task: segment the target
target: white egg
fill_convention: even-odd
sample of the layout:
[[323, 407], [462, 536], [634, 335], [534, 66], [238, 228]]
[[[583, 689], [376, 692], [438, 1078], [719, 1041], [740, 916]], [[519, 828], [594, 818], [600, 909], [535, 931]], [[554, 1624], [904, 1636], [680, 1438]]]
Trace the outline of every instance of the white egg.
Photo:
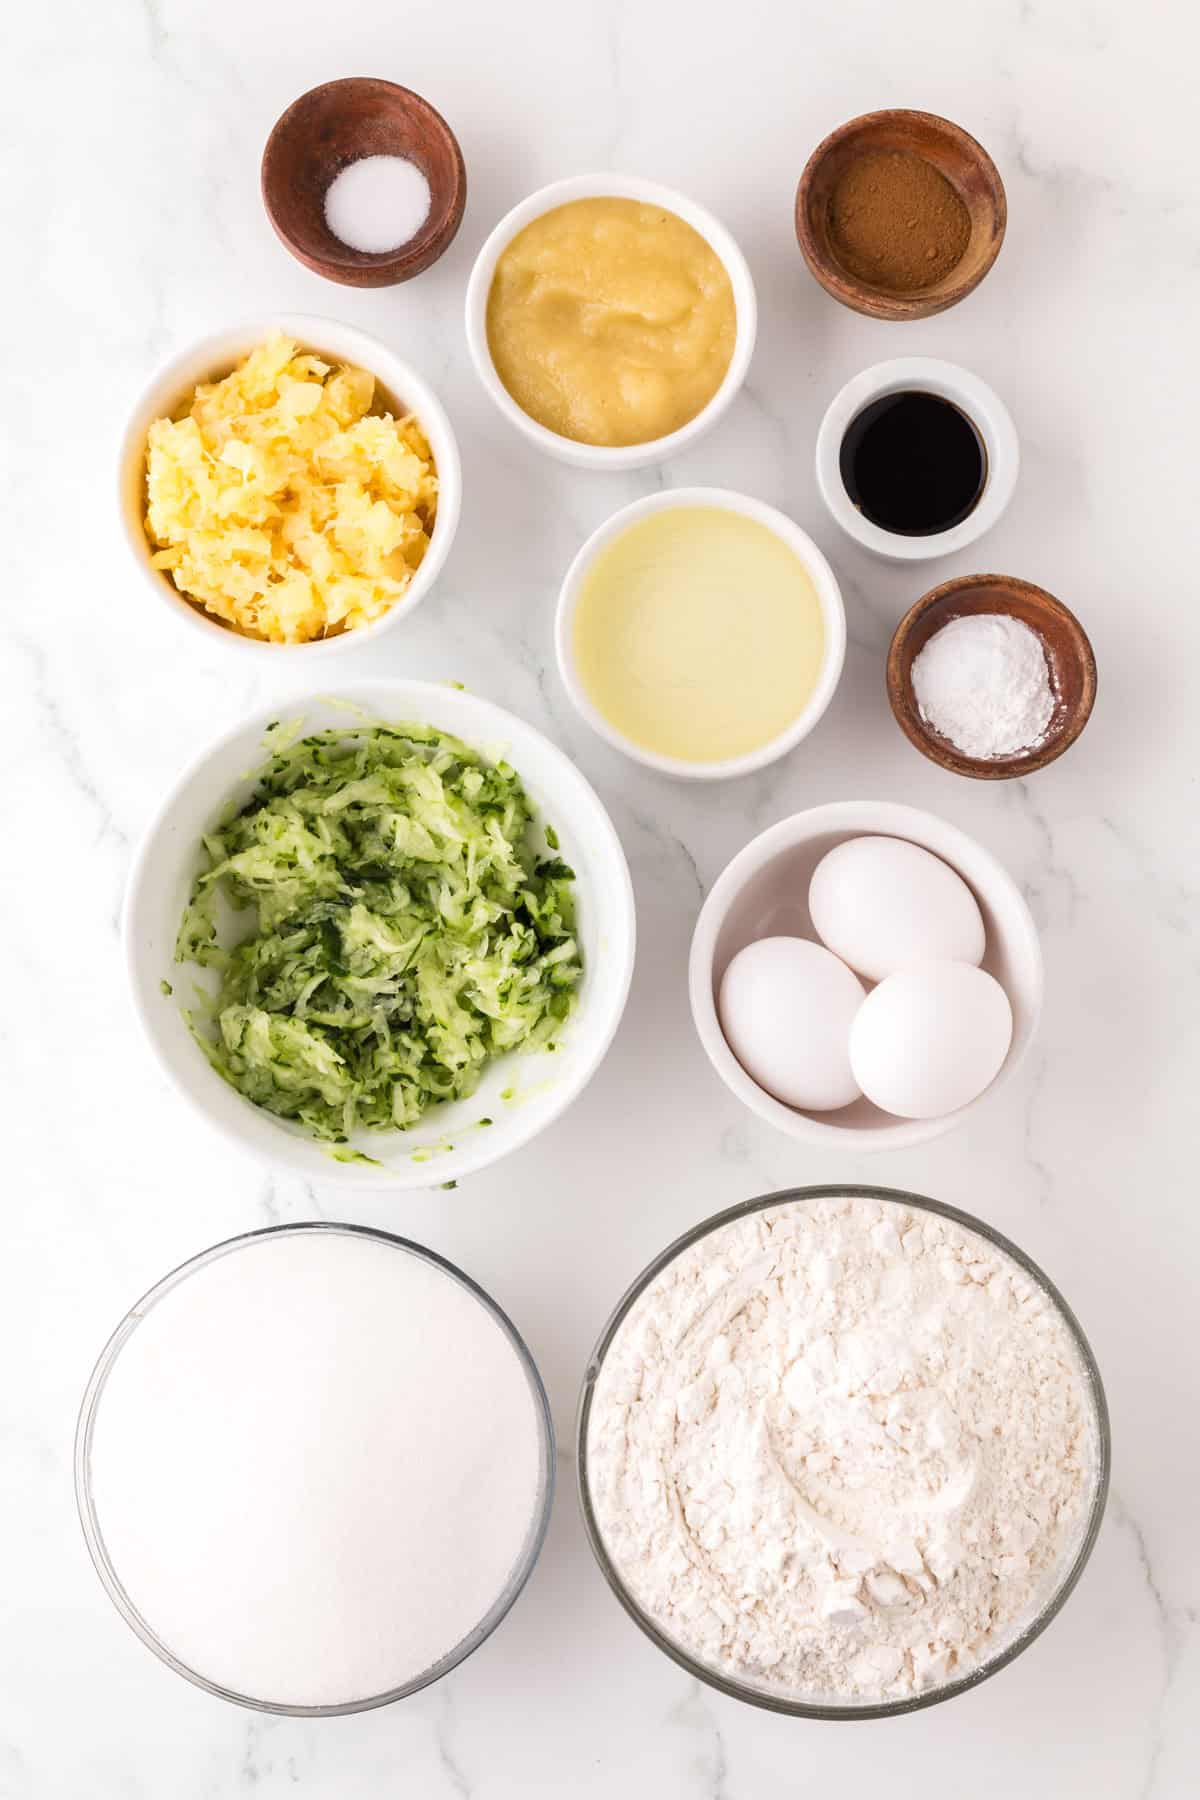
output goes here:
[[985, 928], [979, 906], [968, 885], [949, 865], [930, 852], [906, 840], [867, 835], [845, 841], [826, 854], [811, 876], [808, 906], [817, 935], [844, 962], [870, 980], [878, 981], [921, 960], [944, 959], [979, 965], [985, 952]]
[[864, 1094], [883, 1110], [910, 1120], [942, 1117], [970, 1103], [992, 1082], [1006, 1058], [1012, 1037], [1012, 1010], [1004, 989], [990, 974], [966, 963], [941, 961], [912, 966], [887, 977], [868, 995], [851, 1024], [849, 1054], [852, 1071]]
[[743, 947], [728, 964], [720, 985], [718, 1009], [726, 1041], [747, 1073], [765, 1090], [787, 1105], [814, 1111], [836, 1110], [859, 1098], [860, 1090], [851, 1070], [848, 1047], [852, 1019], [864, 1001], [865, 991], [853, 972], [821, 945], [800, 938], [770, 937]]

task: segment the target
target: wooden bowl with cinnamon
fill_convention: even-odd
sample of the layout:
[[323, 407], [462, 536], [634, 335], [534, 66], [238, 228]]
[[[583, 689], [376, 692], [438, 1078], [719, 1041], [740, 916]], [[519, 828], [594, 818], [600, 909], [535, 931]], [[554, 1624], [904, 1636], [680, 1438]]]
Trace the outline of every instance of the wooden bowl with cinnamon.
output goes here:
[[921, 111], [894, 109], [865, 114], [842, 125], [819, 144], [806, 165], [797, 190], [795, 216], [797, 239], [811, 273], [837, 301], [866, 316], [897, 321], [928, 317], [955, 305], [978, 286], [994, 263], [1004, 238], [1007, 212], [1004, 185], [990, 156], [968, 132], [942, 117]]

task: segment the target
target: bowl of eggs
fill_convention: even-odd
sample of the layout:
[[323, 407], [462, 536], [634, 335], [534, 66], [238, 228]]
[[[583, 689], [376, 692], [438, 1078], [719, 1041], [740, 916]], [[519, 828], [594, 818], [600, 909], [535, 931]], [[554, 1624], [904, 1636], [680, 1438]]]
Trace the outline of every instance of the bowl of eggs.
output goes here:
[[1044, 991], [1041, 951], [1033, 916], [1012, 877], [985, 848], [947, 822], [915, 808], [887, 802], [840, 802], [803, 811], [762, 832], [733, 859], [712, 888], [697, 920], [688, 967], [691, 1008], [700, 1040], [717, 1074], [752, 1111], [794, 1139], [862, 1151], [889, 1150], [927, 1141], [948, 1131], [1017, 1067], [1036, 1031]]

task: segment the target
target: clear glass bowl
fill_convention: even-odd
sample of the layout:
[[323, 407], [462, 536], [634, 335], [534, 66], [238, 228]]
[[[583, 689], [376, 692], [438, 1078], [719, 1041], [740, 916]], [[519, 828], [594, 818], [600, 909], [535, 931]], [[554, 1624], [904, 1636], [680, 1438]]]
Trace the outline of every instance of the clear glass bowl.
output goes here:
[[[578, 1491], [587, 1537], [605, 1579], [627, 1613], [656, 1646], [694, 1678], [732, 1698], [785, 1715], [822, 1720], [865, 1720], [896, 1716], [938, 1704], [980, 1684], [1023, 1652], [1057, 1615], [1077, 1583], [1094, 1546], [1106, 1504], [1111, 1464], [1111, 1439], [1107, 1406], [1099, 1370], [1081, 1327], [1058, 1289], [1026, 1254], [994, 1228], [966, 1212], [913, 1193], [881, 1187], [833, 1184], [782, 1190], [741, 1203], [703, 1221], [673, 1242], [643, 1271], [621, 1299], [602, 1332], [587, 1366], [577, 1416]], [[979, 1235], [1021, 1267], [1048, 1297], [1072, 1335], [1091, 1393], [1096, 1435], [1096, 1468], [1089, 1512], [1076, 1552], [1047, 1602], [1020, 1634], [1000, 1652], [959, 1679], [896, 1701], [844, 1705], [805, 1699], [738, 1681], [722, 1670], [696, 1660], [660, 1628], [630, 1594], [607, 1551], [590, 1498], [588, 1467], [588, 1430], [595, 1385], [607, 1353], [624, 1319], [649, 1285], [680, 1254], [711, 1233], [747, 1215], [789, 1203], [830, 1197], [875, 1199], [937, 1214]]]
[[[108, 1342], [93, 1371], [81, 1405], [75, 1444], [75, 1487], [80, 1520], [93, 1563], [114, 1605], [134, 1632], [170, 1669], [211, 1694], [259, 1712], [297, 1716], [333, 1716], [369, 1710], [406, 1697], [436, 1682], [469, 1657], [500, 1623], [524, 1588], [544, 1544], [552, 1508], [555, 1480], [555, 1441], [549, 1405], [540, 1374], [521, 1335], [493, 1298], [453, 1263], [417, 1243], [380, 1230], [323, 1221], [268, 1228], [226, 1240], [191, 1258], [161, 1280], [131, 1308]], [[369, 1239], [410, 1253], [452, 1277], [486, 1308], [510, 1341], [526, 1373], [535, 1404], [540, 1444], [538, 1488], [529, 1530], [505, 1587], [479, 1623], [449, 1652], [415, 1678], [399, 1687], [359, 1699], [327, 1705], [296, 1705], [259, 1699], [216, 1684], [177, 1658], [133, 1605], [109, 1556], [98, 1521], [91, 1484], [90, 1451], [97, 1408], [108, 1377], [124, 1344], [154, 1305], [179, 1284], [223, 1256], [261, 1238], [334, 1232]]]

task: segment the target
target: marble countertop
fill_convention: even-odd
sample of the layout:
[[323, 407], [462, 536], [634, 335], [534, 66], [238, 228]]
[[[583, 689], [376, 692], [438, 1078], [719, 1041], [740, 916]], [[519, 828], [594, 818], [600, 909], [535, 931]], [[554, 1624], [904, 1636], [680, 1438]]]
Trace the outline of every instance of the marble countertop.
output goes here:
[[[11, 732], [0, 920], [9, 967], [1, 1031], [8, 1172], [0, 1285], [3, 1577], [0, 1581], [0, 1795], [6, 1800], [419, 1796], [424, 1800], [627, 1795], [630, 1800], [762, 1800], [777, 1793], [1183, 1800], [1200, 1764], [1196, 1277], [1197, 884], [1195, 333], [1200, 267], [1194, 148], [1196, 19], [1165, 0], [918, 0], [908, 7], [745, 0], [733, 11], [674, 0], [450, 1], [406, 12], [378, 1], [52, 0], [9, 18], [5, 118], [5, 225], [3, 695]], [[151, 1063], [128, 1008], [116, 925], [132, 849], [173, 772], [272, 688], [255, 670], [202, 654], [149, 612], [117, 538], [112, 472], [115, 434], [150, 365], [193, 335], [274, 309], [328, 313], [380, 334], [426, 372], [448, 405], [462, 442], [466, 499], [458, 542], [437, 591], [404, 630], [336, 670], [458, 679], [537, 723], [577, 759], [611, 809], [633, 868], [642, 940], [634, 991], [618, 1040], [589, 1091], [541, 1140], [452, 1193], [344, 1198], [256, 1168], [195, 1119]], [[576, 1516], [570, 1448], [576, 1391], [592, 1339], [627, 1281], [684, 1226], [751, 1193], [827, 1178], [901, 1185], [981, 1213], [1024, 1246], [1063, 1287], [1090, 1336], [1107, 1382], [1115, 1443], [1114, 1495], [1092, 1565], [1062, 1616], [1017, 1663], [975, 1692], [915, 1717], [854, 1727], [792, 1723], [701, 1690], [639, 1635], [604, 1588]], [[491, 1288], [525, 1332], [547, 1380], [562, 1441], [561, 1488], [548, 1547], [525, 1596], [493, 1639], [450, 1679], [405, 1704], [331, 1722], [260, 1718], [206, 1697], [162, 1668], [117, 1618], [88, 1564], [72, 1499], [72, 1435], [79, 1396], [98, 1348], [129, 1303], [176, 1262], [219, 1238], [271, 1222], [346, 1215], [423, 1238]], [[1020, 879], [1044, 936], [1048, 1007], [1025, 1069], [957, 1132], [920, 1150], [861, 1160], [793, 1146], [743, 1110], [708, 1069], [686, 1011], [686, 945], [701, 897], [729, 856], [763, 825], [823, 799], [905, 799], [974, 832]], [[666, 468], [610, 479], [568, 471], [519, 442], [479, 390], [462, 341], [462, 289], [475, 251], [502, 210], [549, 178], [605, 166], [660, 178], [708, 203], [740, 238], [759, 286], [760, 341], [745, 391], [717, 431]], [[551, 615], [560, 575], [584, 535], [627, 499], [685, 481], [736, 486], [791, 512], [829, 554], [845, 589], [851, 642], [842, 687], [816, 733], [778, 768], [727, 787], [688, 789], [637, 770], [591, 736], [569, 709], [552, 664]], [[1008, 184], [1009, 237], [990, 279], [958, 310], [916, 325], [879, 325], [838, 308], [806, 275], [791, 229], [793, 187], [812, 145], [843, 118], [889, 103], [943, 110], [983, 139]], [[970, 784], [933, 768], [901, 739], [884, 699], [883, 657], [894, 622], [925, 585], [981, 567], [1028, 576], [1079, 610], [1099, 656], [1100, 696], [1088, 733], [1066, 759], [1025, 783]], [[269, 125], [293, 96], [331, 75], [395, 77], [430, 96], [460, 133], [471, 180], [466, 221], [449, 255], [412, 285], [371, 294], [328, 286], [288, 259], [258, 203], [258, 160]], [[819, 504], [811, 462], [815, 427], [830, 396], [859, 367], [904, 352], [961, 360], [996, 387], [1016, 417], [1025, 463], [1012, 509], [983, 545], [925, 571], [878, 565], [840, 537]]]

